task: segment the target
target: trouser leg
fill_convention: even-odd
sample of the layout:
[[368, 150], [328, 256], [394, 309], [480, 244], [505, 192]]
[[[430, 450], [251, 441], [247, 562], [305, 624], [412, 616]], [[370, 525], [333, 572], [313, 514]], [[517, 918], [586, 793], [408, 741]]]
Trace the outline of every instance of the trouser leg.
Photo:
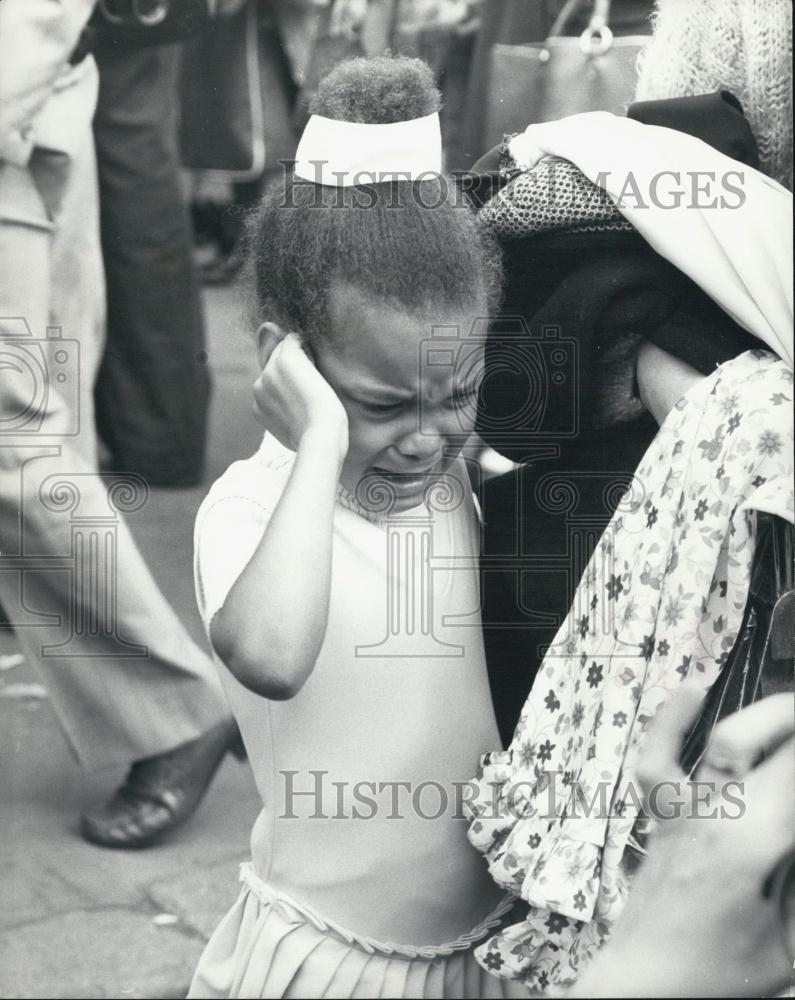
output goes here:
[[95, 390], [99, 431], [112, 454], [113, 468], [139, 473], [154, 485], [185, 486], [200, 482], [205, 452], [209, 386], [202, 312], [194, 263], [189, 220], [181, 189], [176, 137], [178, 51], [169, 47], [99, 49], [96, 54], [100, 69], [100, 94], [94, 126], [99, 168], [102, 239], [107, 285], [109, 337]]
[[[91, 370], [101, 345], [102, 292], [97, 238], [85, 224], [92, 212], [91, 175], [92, 147], [88, 133], [86, 145], [70, 168], [57, 230], [45, 211], [30, 169], [0, 164], [0, 204], [14, 206], [14, 218], [5, 212], [0, 220], [0, 570], [0, 603], [30, 661], [43, 677], [55, 711], [80, 762], [89, 767], [107, 766], [157, 754], [200, 735], [229, 713], [209, 658], [193, 643], [154, 582], [119, 511], [146, 500], [145, 486], [130, 479], [124, 488], [109, 487], [96, 472], [90, 409], [81, 410], [90, 392]], [[60, 324], [60, 337], [47, 337], [53, 324]]]

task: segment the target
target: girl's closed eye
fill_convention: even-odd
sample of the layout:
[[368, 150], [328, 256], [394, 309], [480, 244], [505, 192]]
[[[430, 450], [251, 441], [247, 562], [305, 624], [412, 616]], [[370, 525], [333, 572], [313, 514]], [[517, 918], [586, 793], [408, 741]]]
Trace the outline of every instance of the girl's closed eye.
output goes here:
[[371, 400], [353, 399], [358, 406], [369, 414], [377, 416], [388, 416], [398, 413], [406, 404], [406, 400], [379, 401]]
[[382, 403], [377, 403], [372, 401], [368, 401], [361, 404], [367, 409], [374, 412], [383, 413], [389, 413], [397, 411], [404, 405], [402, 402]]
[[447, 405], [453, 408], [459, 408], [473, 405], [477, 402], [481, 387], [481, 383], [476, 383], [465, 389], [454, 392], [448, 399]]

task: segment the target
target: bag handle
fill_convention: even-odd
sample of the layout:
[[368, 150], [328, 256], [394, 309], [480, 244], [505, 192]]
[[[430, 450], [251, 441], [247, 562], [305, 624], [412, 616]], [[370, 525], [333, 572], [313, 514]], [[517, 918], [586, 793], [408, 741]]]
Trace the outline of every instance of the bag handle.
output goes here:
[[567, 23], [583, 4], [586, 0], [566, 0], [558, 15], [549, 30], [547, 37], [550, 38], [557, 37], [561, 35]]
[[593, 13], [589, 25], [589, 30], [599, 30], [608, 26], [611, 4], [611, 0], [595, 0]]
[[595, 0], [593, 13], [588, 26], [580, 37], [580, 47], [587, 56], [596, 56], [605, 54], [612, 45], [613, 35], [608, 23], [610, 8], [610, 0]]
[[146, 28], [155, 27], [162, 23], [169, 14], [170, 0], [155, 0], [151, 2], [142, 4], [140, 0], [131, 0], [120, 8], [116, 0], [99, 0], [97, 5], [107, 22], [113, 25], [127, 26], [131, 24]]
[[[557, 37], [561, 35], [566, 25], [572, 17], [583, 5], [586, 0], [566, 0], [558, 15], [555, 19], [547, 34], [548, 38]], [[591, 34], [600, 33], [609, 28], [609, 17], [611, 0], [594, 0], [594, 9], [586, 31]]]

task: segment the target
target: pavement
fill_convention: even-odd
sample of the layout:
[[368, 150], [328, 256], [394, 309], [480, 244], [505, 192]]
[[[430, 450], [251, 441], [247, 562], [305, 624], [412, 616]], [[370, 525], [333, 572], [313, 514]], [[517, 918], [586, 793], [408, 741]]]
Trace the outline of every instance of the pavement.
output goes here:
[[[12, 634], [0, 630], [0, 998], [168, 998], [185, 996], [202, 947], [238, 892], [237, 867], [248, 855], [248, 836], [260, 805], [248, 764], [226, 759], [198, 811], [187, 826], [164, 845], [137, 852], [105, 850], [82, 842], [76, 829], [81, 808], [110, 794], [124, 776], [124, 769], [84, 774], [74, 762], [33, 666], [23, 660]], [[194, 602], [192, 576], [192, 530], [195, 513], [211, 482], [234, 460], [254, 452], [260, 436], [251, 412], [250, 389], [257, 371], [244, 294], [236, 287], [211, 290], [206, 296], [209, 358], [214, 384], [206, 484], [191, 490], [153, 490], [147, 504], [128, 521], [158, 583], [198, 642], [205, 641]]]

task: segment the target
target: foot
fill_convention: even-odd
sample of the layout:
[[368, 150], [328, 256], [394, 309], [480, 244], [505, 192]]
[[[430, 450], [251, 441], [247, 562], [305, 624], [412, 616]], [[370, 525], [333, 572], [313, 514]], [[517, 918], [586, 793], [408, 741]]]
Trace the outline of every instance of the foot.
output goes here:
[[229, 750], [241, 758], [244, 754], [237, 725], [230, 720], [218, 724], [198, 739], [181, 745], [169, 752], [138, 761], [132, 765], [125, 781], [106, 805], [81, 816], [81, 833], [86, 840], [105, 847], [131, 849], [147, 847], [157, 843], [186, 821], [199, 805], [219, 765]]

